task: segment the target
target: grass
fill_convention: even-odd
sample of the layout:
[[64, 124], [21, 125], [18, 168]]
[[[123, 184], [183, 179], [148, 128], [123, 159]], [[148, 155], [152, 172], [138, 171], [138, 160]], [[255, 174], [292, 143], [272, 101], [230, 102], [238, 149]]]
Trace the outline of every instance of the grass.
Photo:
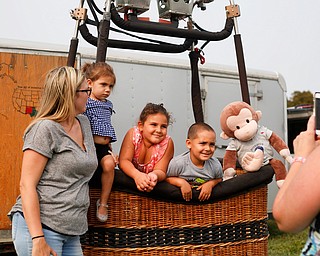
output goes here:
[[274, 220], [270, 219], [269, 221], [268, 219], [268, 226], [270, 235], [268, 241], [268, 256], [299, 256], [307, 238], [308, 234], [308, 229], [296, 234], [290, 234], [282, 232], [279, 230]]

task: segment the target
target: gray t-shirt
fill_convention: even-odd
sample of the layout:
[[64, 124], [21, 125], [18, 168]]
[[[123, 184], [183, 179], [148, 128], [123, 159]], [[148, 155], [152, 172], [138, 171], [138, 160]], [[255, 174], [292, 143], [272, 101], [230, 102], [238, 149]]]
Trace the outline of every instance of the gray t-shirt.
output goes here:
[[269, 140], [272, 134], [272, 131], [267, 128], [263, 126], [258, 126], [258, 130], [256, 136], [250, 140], [248, 141], [240, 141], [236, 139], [232, 138], [226, 150], [235, 151], [237, 151], [237, 157], [240, 163], [242, 162], [242, 159], [247, 152], [254, 152], [258, 146], [263, 147], [264, 151], [264, 158], [263, 165], [267, 165], [269, 162], [273, 157], [273, 149], [271, 145], [270, 144]]
[[171, 159], [168, 168], [167, 173], [167, 177], [178, 177], [182, 178], [186, 180], [192, 184], [198, 184], [202, 182], [196, 181], [200, 179], [206, 181], [221, 178], [223, 177], [222, 167], [218, 159], [214, 157], [212, 157], [206, 161], [205, 161], [203, 169], [198, 167], [193, 164], [190, 158], [190, 152], [188, 151]]
[[[42, 120], [34, 124], [24, 137], [24, 142], [23, 151], [31, 149], [47, 157], [48, 161], [37, 186], [37, 190], [39, 198], [41, 223], [58, 232], [68, 235], [82, 235], [88, 230], [87, 213], [90, 202], [89, 199], [89, 188], [88, 183], [97, 168], [97, 159], [89, 121], [84, 115], [78, 115], [77, 118], [79, 120], [84, 139], [84, 145], [87, 150], [84, 150], [67, 134], [59, 123], [49, 120]], [[22, 206], [21, 197], [19, 195], [16, 202], [10, 212], [22, 211]]]

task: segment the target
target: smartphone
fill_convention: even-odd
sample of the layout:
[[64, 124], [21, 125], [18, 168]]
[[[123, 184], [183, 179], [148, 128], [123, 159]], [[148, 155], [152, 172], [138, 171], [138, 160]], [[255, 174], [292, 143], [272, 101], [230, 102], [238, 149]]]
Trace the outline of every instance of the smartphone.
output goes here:
[[316, 122], [316, 135], [320, 135], [320, 92], [315, 92], [314, 97], [314, 111]]

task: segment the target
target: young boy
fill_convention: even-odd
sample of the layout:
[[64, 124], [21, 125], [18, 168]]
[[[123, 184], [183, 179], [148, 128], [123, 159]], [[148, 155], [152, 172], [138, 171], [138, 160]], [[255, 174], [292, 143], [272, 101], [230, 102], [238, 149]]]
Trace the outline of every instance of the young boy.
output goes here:
[[197, 190], [201, 190], [198, 200], [202, 201], [207, 200], [210, 198], [213, 187], [221, 181], [223, 176], [222, 167], [218, 159], [213, 156], [215, 149], [216, 135], [214, 129], [209, 125], [205, 123], [195, 123], [189, 127], [186, 143], [186, 145], [189, 151], [173, 158], [170, 162], [168, 168], [166, 181], [175, 186], [180, 187], [183, 198], [187, 201], [190, 201], [192, 197], [192, 188], [197, 186]]

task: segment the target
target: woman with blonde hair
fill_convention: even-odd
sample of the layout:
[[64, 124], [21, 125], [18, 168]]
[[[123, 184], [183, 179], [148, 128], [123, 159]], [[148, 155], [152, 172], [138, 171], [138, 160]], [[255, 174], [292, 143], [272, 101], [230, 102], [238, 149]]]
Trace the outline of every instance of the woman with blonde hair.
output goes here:
[[87, 100], [91, 92], [82, 73], [71, 67], [59, 67], [50, 71], [46, 77], [43, 94], [38, 112], [36, 117], [27, 128], [24, 135], [23, 155], [20, 186], [20, 193], [15, 204], [8, 215], [12, 217], [12, 236], [17, 255], [30, 255], [34, 256], [51, 255], [82, 255], [80, 240], [79, 236], [87, 231], [88, 226], [87, 219], [87, 212], [89, 205], [88, 183], [97, 167], [95, 148], [88, 119], [82, 114], [85, 110]]

